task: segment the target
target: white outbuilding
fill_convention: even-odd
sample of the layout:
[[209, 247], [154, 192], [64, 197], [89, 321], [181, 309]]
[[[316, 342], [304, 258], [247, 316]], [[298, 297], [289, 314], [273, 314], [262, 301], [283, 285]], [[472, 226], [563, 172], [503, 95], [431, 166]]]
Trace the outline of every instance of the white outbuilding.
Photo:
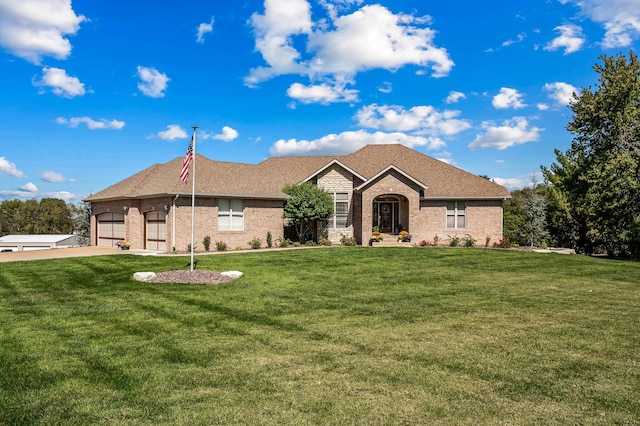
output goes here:
[[74, 234], [60, 235], [42, 234], [44, 235], [8, 235], [0, 237], [0, 252], [11, 251], [25, 251], [73, 247], [78, 246], [78, 236]]

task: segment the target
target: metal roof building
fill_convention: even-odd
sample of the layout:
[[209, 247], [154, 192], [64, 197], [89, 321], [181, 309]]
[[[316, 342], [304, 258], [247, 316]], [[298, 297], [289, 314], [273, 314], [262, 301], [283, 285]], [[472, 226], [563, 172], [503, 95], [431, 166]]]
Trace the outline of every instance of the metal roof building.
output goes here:
[[0, 251], [21, 251], [38, 250], [58, 248], [62, 248], [78, 246], [78, 235], [47, 235], [7, 235], [0, 238]]

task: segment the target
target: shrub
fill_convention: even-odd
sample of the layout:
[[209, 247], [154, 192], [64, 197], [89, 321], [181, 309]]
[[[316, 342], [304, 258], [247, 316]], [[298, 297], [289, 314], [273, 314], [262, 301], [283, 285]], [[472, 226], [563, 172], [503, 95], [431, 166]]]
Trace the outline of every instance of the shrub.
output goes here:
[[296, 241], [291, 244], [295, 247], [299, 247], [300, 246], [300, 242], [298, 241]]
[[254, 237], [249, 243], [250, 247], [253, 249], [260, 249], [262, 245], [262, 243], [260, 239], [256, 237]]
[[453, 236], [448, 236], [449, 238], [449, 246], [452, 247], [456, 247], [460, 246], [461, 240], [461, 239], [459, 236], [455, 235]]
[[341, 235], [341, 237], [340, 241], [342, 245], [347, 246], [355, 246], [357, 242], [356, 241], [355, 237], [348, 237], [344, 235]]
[[509, 238], [504, 237], [506, 238], [502, 238], [499, 242], [495, 243], [494, 242], [494, 247], [501, 248], [509, 248], [511, 247], [511, 243], [509, 239]]
[[311, 240], [309, 240], [305, 242], [305, 245], [308, 246], [316, 246], [319, 244]]
[[237, 245], [239, 246], [236, 246], [235, 250], [238, 251], [244, 250], [243, 249], [243, 247], [241, 245]]
[[440, 237], [436, 234], [433, 239], [433, 245], [436, 246], [437, 246], [440, 240]]
[[266, 237], [266, 243], [268, 248], [272, 248], [273, 242], [272, 235], [270, 231], [268, 231]]
[[277, 242], [278, 247], [282, 248], [286, 248], [287, 247], [291, 244], [291, 240], [290, 240], [286, 238], [279, 238], [276, 240]]
[[216, 250], [219, 251], [226, 251], [228, 248], [228, 246], [226, 242], [222, 241], [217, 241], [216, 244]]
[[425, 241], [427, 240], [424, 240], [420, 241], [419, 245], [423, 247], [429, 246], [429, 242]]
[[[190, 252], [191, 252], [192, 249], [191, 244], [192, 243], [188, 243], [187, 246], [187, 251]], [[193, 250], [196, 251], [197, 251], [197, 243], [198, 242], [194, 243]]]
[[473, 238], [470, 234], [466, 234], [461, 240], [464, 246], [467, 247], [474, 247], [477, 240]]
[[332, 244], [332, 242], [326, 238], [322, 237], [319, 237], [318, 240], [318, 244], [322, 245], [323, 246], [331, 246]]
[[210, 250], [210, 246], [211, 240], [210, 236], [205, 236], [203, 240], [203, 245], [206, 252], [209, 252]]
[[491, 241], [491, 237], [489, 236], [487, 236], [485, 240], [485, 244], [484, 247], [489, 247]]

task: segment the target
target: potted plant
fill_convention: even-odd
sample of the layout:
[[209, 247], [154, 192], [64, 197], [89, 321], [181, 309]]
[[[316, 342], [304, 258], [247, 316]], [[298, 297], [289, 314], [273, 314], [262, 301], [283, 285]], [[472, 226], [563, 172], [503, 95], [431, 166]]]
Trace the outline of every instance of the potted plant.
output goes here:
[[129, 250], [131, 245], [129, 242], [125, 241], [118, 241], [116, 244], [116, 246], [122, 250]]
[[398, 235], [398, 242], [410, 242], [412, 237], [411, 236], [406, 230], [402, 230]]

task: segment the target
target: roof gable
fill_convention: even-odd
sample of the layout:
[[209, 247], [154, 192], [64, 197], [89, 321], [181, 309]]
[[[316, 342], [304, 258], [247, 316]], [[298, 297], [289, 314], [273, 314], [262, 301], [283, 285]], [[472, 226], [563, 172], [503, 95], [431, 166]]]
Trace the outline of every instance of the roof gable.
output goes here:
[[335, 165], [340, 167], [362, 180], [367, 180], [356, 171], [345, 165], [337, 159], [335, 159], [330, 162], [314, 172], [309, 176], [302, 181], [308, 181], [312, 179], [331, 167]]
[[417, 185], [424, 190], [428, 188], [426, 185], [419, 181], [414, 178], [400, 169], [393, 165], [391, 165], [386, 168], [363, 183], [354, 189], [358, 191], [362, 190], [376, 181], [381, 177], [388, 174], [392, 171], [395, 171]]

